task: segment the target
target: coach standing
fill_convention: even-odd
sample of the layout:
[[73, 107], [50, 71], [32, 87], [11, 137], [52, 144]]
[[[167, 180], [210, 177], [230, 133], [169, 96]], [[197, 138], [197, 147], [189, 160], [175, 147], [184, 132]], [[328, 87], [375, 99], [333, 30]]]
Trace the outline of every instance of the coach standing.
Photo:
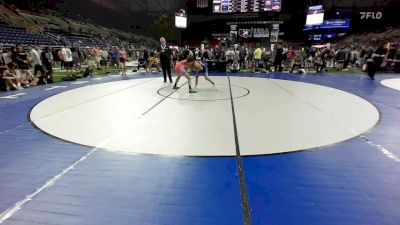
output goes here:
[[160, 46], [158, 49], [158, 51], [160, 54], [160, 60], [163, 72], [164, 79], [164, 83], [167, 82], [167, 73], [168, 71], [168, 75], [170, 82], [171, 83], [172, 83], [171, 70], [171, 56], [172, 52], [170, 48], [166, 45], [166, 41], [164, 37], [161, 37], [160, 40], [161, 45]]

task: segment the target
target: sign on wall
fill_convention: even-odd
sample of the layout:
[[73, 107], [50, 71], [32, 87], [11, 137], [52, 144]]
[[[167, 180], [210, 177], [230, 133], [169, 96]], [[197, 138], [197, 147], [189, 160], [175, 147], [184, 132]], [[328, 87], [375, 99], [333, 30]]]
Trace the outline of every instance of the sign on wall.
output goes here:
[[252, 28], [250, 29], [239, 29], [239, 36], [245, 38], [251, 38], [253, 35], [253, 30]]
[[366, 19], [378, 20], [382, 19], [383, 15], [383, 13], [381, 12], [360, 12], [361, 17], [359, 18], [362, 19], [368, 20]]
[[256, 38], [266, 38], [270, 36], [270, 33], [268, 28], [254, 28], [253, 33], [253, 37]]
[[267, 38], [270, 36], [270, 32], [268, 28], [253, 28], [245, 29], [241, 28], [243, 29], [239, 29], [239, 36], [245, 38]]

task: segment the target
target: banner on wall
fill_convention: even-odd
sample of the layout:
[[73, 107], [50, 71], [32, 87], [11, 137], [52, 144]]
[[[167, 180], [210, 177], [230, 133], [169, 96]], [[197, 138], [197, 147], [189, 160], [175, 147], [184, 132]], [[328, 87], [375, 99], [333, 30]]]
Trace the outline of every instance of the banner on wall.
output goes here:
[[239, 29], [239, 36], [243, 38], [267, 38], [271, 35], [270, 34], [269, 28], [257, 27], [256, 28], [252, 27], [253, 28], [243, 28]]
[[350, 19], [331, 19], [329, 20], [324, 20], [322, 24], [318, 26], [305, 26], [304, 31], [308, 30], [327, 29], [346, 29], [350, 28]]
[[254, 28], [253, 33], [253, 37], [256, 38], [268, 38], [270, 36], [270, 32], [268, 28]]

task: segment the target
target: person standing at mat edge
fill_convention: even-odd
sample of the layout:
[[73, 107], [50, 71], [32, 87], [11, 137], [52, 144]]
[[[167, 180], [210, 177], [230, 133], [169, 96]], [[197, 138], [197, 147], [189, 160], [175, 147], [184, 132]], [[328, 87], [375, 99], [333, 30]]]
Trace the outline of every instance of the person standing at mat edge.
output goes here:
[[169, 46], [166, 45], [166, 41], [164, 37], [161, 37], [160, 40], [161, 45], [160, 46], [157, 50], [160, 54], [161, 67], [162, 67], [164, 79], [164, 83], [167, 82], [167, 72], [168, 74], [168, 75], [170, 83], [172, 83], [171, 70], [171, 56], [172, 52]]

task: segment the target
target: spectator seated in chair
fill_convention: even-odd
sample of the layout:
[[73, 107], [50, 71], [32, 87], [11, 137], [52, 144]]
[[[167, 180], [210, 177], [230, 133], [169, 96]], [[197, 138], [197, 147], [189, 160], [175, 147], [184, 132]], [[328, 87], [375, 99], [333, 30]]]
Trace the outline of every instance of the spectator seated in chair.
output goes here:
[[248, 65], [247, 70], [250, 72], [254, 73], [256, 70], [256, 65], [255, 60], [251, 59], [248, 60]]
[[138, 59], [138, 71], [140, 71], [140, 67], [143, 67], [147, 73], [146, 60], [144, 57], [144, 56], [143, 52], [141, 52]]
[[159, 72], [161, 72], [162, 71], [160, 65], [160, 61], [157, 54], [152, 54], [150, 57], [149, 61], [149, 65], [148, 67], [151, 72], [154, 66], [155, 68], [156, 66], [156, 71]]
[[229, 69], [232, 73], [236, 73], [240, 71], [240, 66], [237, 60], [236, 60], [230, 65]]

